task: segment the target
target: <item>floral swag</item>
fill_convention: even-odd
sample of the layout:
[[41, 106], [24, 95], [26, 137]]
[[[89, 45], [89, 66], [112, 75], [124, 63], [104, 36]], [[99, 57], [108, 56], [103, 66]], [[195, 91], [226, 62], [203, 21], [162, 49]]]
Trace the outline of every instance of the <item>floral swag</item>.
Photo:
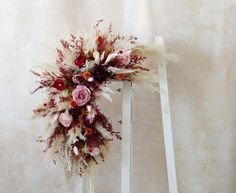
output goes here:
[[111, 102], [110, 94], [114, 92], [106, 85], [113, 80], [138, 82], [142, 83], [153, 90], [158, 90], [155, 86], [149, 83], [149, 78], [156, 73], [153, 66], [148, 65], [144, 62], [150, 57], [155, 57], [155, 62], [160, 62], [164, 60], [170, 60], [174, 58], [172, 54], [168, 54], [162, 49], [158, 49], [153, 46], [142, 45], [137, 43], [137, 38], [133, 36], [127, 37], [117, 34], [113, 34], [111, 24], [106, 32], [102, 32], [99, 28], [102, 19], [95, 24], [95, 38], [87, 40], [83, 38], [72, 35], [69, 41], [61, 40], [61, 49], [57, 49], [57, 55], [56, 64], [48, 66], [46, 70], [39, 72], [32, 71], [32, 73], [38, 77], [39, 86], [33, 93], [41, 89], [47, 93], [47, 99], [38, 107], [33, 111], [35, 117], [49, 117], [50, 119], [48, 126], [49, 137], [39, 137], [38, 141], [47, 143], [45, 151], [50, 149], [54, 156], [54, 161], [62, 161], [66, 172], [70, 174], [76, 173], [82, 176], [93, 165], [105, 160], [105, 156], [111, 141], [115, 138], [121, 140], [120, 132], [114, 130], [110, 121], [101, 111], [96, 102], [99, 97], [103, 97]]

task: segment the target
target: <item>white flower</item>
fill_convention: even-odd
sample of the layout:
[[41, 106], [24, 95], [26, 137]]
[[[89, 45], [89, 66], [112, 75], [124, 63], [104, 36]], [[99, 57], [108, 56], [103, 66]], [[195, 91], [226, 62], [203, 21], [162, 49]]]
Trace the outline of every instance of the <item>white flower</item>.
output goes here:
[[87, 111], [90, 112], [91, 112], [92, 108], [91, 105], [87, 105]]
[[108, 55], [106, 60], [104, 64], [107, 64], [108, 63], [115, 58], [118, 54], [116, 53], [112, 53]]
[[75, 146], [74, 145], [73, 151], [77, 157], [78, 154], [79, 156], [79, 152], [77, 147]]
[[94, 80], [93, 77], [89, 77], [91, 78], [88, 78], [88, 82], [92, 82]]

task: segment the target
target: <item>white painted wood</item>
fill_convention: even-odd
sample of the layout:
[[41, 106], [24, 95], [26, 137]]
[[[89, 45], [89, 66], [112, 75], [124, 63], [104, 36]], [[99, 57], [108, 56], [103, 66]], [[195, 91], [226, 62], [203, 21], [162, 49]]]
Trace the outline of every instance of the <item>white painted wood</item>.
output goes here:
[[[160, 92], [161, 106], [162, 116], [163, 128], [164, 138], [165, 148], [166, 160], [168, 179], [169, 193], [178, 193], [175, 162], [174, 150], [173, 139], [171, 121], [170, 109], [169, 100], [168, 84], [167, 79], [166, 62], [165, 62], [158, 64], [158, 70], [159, 84]], [[155, 42], [157, 45], [165, 47], [164, 46], [164, 41], [162, 37], [156, 37]]]
[[131, 166], [132, 160], [132, 101], [132, 83], [128, 81], [124, 81], [126, 82], [123, 82], [122, 97], [122, 135], [121, 164], [121, 193], [131, 193], [132, 185], [132, 177], [131, 179], [132, 173], [132, 164]]
[[[132, 137], [132, 83], [127, 81], [125, 81], [124, 83], [123, 81], [122, 96], [122, 138], [121, 159], [121, 193], [131, 193], [132, 191]], [[133, 27], [132, 22], [133, 24], [133, 0], [124, 0], [124, 30], [124, 34], [128, 35], [132, 34]]]
[[74, 189], [74, 193], [83, 193], [83, 177], [81, 177], [78, 175], [79, 176], [75, 176]]
[[133, 0], [124, 0], [124, 16], [123, 20], [124, 24], [123, 28], [124, 34], [128, 35], [132, 34], [133, 30], [132, 32], [133, 28], [133, 24], [132, 26], [134, 20], [133, 19]]

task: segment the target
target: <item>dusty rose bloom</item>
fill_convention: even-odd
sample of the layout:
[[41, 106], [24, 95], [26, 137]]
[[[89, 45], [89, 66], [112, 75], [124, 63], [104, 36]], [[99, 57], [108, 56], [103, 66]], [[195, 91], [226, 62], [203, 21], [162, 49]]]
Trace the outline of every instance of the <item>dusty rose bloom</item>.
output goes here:
[[59, 122], [65, 127], [69, 127], [71, 124], [73, 120], [73, 119], [72, 115], [68, 112], [68, 110], [65, 112], [60, 114], [59, 118]]
[[89, 89], [85, 86], [78, 85], [72, 92], [72, 96], [74, 101], [76, 102], [78, 106], [82, 106], [87, 103], [90, 99], [91, 97], [91, 93]]
[[81, 78], [80, 75], [74, 75], [72, 78], [73, 82], [77, 84], [80, 84], [81, 83], [81, 79], [80, 81]]
[[130, 53], [127, 51], [121, 51], [123, 50], [119, 51], [116, 57], [117, 60], [123, 65], [127, 65], [130, 61]]

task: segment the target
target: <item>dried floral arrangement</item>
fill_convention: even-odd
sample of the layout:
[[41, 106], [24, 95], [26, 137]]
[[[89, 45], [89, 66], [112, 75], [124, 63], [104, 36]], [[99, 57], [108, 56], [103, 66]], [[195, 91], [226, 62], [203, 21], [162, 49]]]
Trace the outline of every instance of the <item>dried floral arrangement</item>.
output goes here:
[[96, 102], [98, 98], [102, 96], [106, 99], [111, 101], [110, 95], [114, 92], [106, 85], [113, 80], [123, 81], [142, 82], [152, 88], [156, 89], [153, 85], [149, 84], [146, 79], [156, 72], [152, 69], [147, 67], [144, 63], [148, 56], [153, 55], [163, 59], [168, 58], [168, 55], [161, 51], [161, 52], [147, 46], [141, 45], [137, 43], [137, 38], [133, 36], [126, 37], [119, 34], [113, 34], [111, 24], [106, 32], [102, 32], [99, 27], [102, 19], [95, 24], [95, 38], [88, 40], [82, 37], [78, 38], [72, 34], [69, 41], [61, 40], [61, 48], [57, 50], [57, 58], [52, 70], [47, 69], [41, 72], [31, 72], [38, 77], [39, 86], [33, 93], [39, 90], [42, 90], [47, 93], [47, 100], [33, 111], [35, 117], [49, 117], [50, 121], [48, 125], [48, 130], [50, 134], [47, 139], [39, 138], [39, 142], [46, 142], [46, 151], [51, 149], [55, 156], [55, 160], [61, 160], [67, 172], [71, 173], [75, 172], [82, 176], [93, 164], [98, 164], [105, 159], [106, 150], [113, 139], [121, 140], [120, 132], [114, 130], [110, 121], [101, 111]]

